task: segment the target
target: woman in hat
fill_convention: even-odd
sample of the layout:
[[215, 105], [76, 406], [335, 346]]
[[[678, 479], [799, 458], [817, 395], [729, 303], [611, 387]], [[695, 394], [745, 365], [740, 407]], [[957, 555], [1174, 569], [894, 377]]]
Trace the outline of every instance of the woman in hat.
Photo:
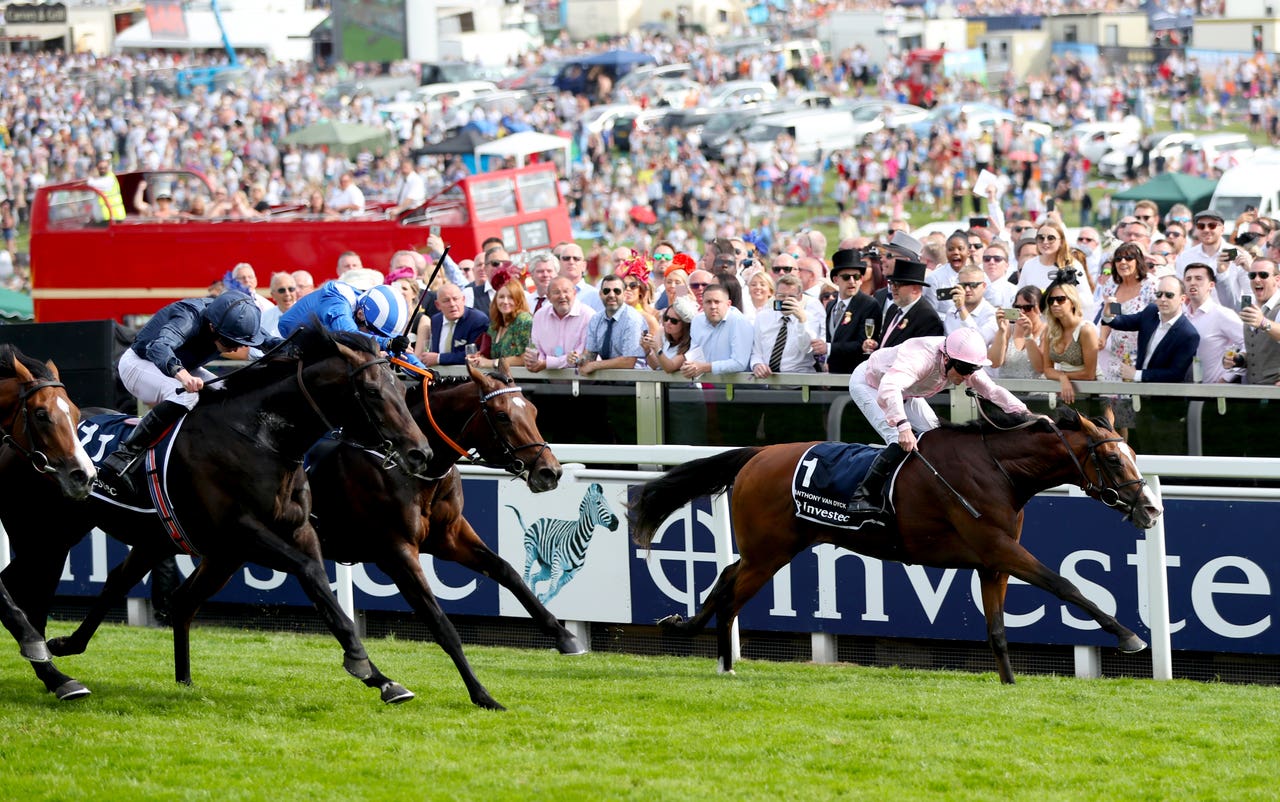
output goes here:
[[495, 289], [495, 294], [489, 310], [490, 324], [487, 334], [489, 345], [486, 353], [469, 355], [466, 361], [479, 368], [490, 368], [506, 371], [521, 358], [530, 344], [533, 318], [528, 306], [527, 297], [518, 275], [519, 268], [512, 266], [497, 268], [490, 272], [489, 282]]

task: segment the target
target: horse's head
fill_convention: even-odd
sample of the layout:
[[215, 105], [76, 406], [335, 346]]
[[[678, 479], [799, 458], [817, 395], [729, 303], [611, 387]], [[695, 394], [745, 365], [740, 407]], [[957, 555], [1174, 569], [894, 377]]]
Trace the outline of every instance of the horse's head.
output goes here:
[[426, 438], [407, 408], [402, 390], [386, 359], [380, 356], [375, 341], [363, 334], [319, 331], [332, 348], [326, 358], [309, 360], [307, 343], [303, 344], [305, 387], [316, 388], [322, 419], [328, 414], [351, 441], [387, 455], [389, 463], [398, 463], [409, 474], [422, 474], [430, 460], [431, 450]]
[[472, 382], [478, 388], [480, 413], [487, 424], [487, 433], [476, 438], [484, 444], [475, 446], [482, 460], [501, 467], [525, 479], [527, 485], [532, 492], [537, 493], [555, 489], [562, 474], [561, 466], [536, 426], [537, 408], [524, 397], [521, 389], [509, 377], [485, 375], [474, 367], [468, 367]]
[[89, 495], [96, 470], [81, 444], [76, 431], [80, 418], [80, 411], [69, 399], [55, 366], [51, 361], [44, 365], [23, 355], [16, 348], [8, 347], [0, 353], [0, 446], [10, 446], [25, 456], [36, 470], [52, 476], [66, 497], [80, 501]]
[[1087, 494], [1107, 505], [1123, 510], [1125, 518], [1142, 530], [1152, 527], [1163, 511], [1138, 468], [1136, 454], [1104, 419], [1087, 419], [1070, 408], [1063, 408], [1057, 423], [1081, 474], [1081, 486]]

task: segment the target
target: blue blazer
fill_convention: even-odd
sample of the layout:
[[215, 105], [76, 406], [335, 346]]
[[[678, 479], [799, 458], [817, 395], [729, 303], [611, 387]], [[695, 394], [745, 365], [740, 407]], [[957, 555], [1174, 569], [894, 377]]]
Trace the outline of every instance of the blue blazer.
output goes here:
[[444, 326], [443, 314], [438, 312], [431, 317], [432, 329], [430, 351], [440, 354], [440, 365], [460, 365], [465, 363], [465, 345], [477, 343], [480, 337], [487, 332], [490, 324], [488, 315], [476, 309], [468, 307], [461, 318], [455, 324], [452, 342], [441, 348], [440, 339]]
[[1145, 358], [1151, 341], [1160, 323], [1157, 306], [1153, 303], [1136, 314], [1116, 316], [1108, 325], [1114, 330], [1138, 332], [1137, 364], [1142, 366], [1142, 381], [1176, 383], [1191, 381], [1192, 364], [1201, 336], [1184, 314], [1179, 317], [1148, 359]]

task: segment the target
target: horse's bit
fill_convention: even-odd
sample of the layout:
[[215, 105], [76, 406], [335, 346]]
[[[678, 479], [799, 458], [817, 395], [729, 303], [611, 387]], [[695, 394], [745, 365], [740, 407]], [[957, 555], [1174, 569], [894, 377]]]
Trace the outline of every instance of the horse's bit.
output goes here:
[[[42, 389], [65, 387], [63, 383], [53, 380], [39, 380], [29, 384], [19, 391], [17, 402], [20, 411], [15, 411], [13, 420], [7, 428], [0, 426], [0, 445], [10, 445], [25, 456], [38, 473], [56, 473], [46, 454], [35, 446], [35, 437], [26, 400]], [[12, 436], [10, 430], [16, 431], [19, 414], [21, 415], [27, 437], [31, 444], [31, 448], [25, 447]]]
[[[358, 407], [363, 412], [372, 431], [379, 433], [380, 429], [371, 410], [354, 382], [355, 377], [363, 370], [379, 365], [390, 364], [387, 358], [376, 358], [362, 365], [348, 369], [348, 383], [351, 388]], [[357, 443], [360, 447], [377, 454], [382, 457], [381, 467], [385, 470], [398, 465], [408, 473], [413, 473], [389, 439], [384, 438], [380, 446], [372, 447]], [[312, 410], [322, 421], [327, 431], [337, 432], [341, 438], [343, 430], [330, 422], [305, 385], [302, 361], [298, 360], [296, 375], [298, 386]]]
[[[467, 420], [462, 427], [463, 431], [469, 427], [477, 414], [482, 414], [491, 431], [494, 441], [499, 445], [507, 459], [507, 464], [497, 464], [478, 449], [472, 459], [479, 464], [500, 468], [517, 477], [526, 478], [530, 466], [535, 463], [550, 446], [545, 442], [532, 442], [514, 446], [503, 437], [493, 417], [493, 413], [488, 402], [498, 396], [514, 393], [522, 393], [522, 388], [518, 386], [501, 387], [487, 393], [480, 389], [480, 406]], [[518, 458], [518, 452], [532, 448], [538, 449], [528, 463]]]

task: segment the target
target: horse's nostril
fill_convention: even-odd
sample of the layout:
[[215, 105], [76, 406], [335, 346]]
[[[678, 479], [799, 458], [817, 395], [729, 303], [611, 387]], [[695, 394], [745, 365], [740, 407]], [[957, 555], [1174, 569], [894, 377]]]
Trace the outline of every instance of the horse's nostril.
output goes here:
[[77, 484], [88, 484], [89, 480], [89, 476], [87, 472], [81, 469], [75, 469], [70, 472], [70, 479]]

